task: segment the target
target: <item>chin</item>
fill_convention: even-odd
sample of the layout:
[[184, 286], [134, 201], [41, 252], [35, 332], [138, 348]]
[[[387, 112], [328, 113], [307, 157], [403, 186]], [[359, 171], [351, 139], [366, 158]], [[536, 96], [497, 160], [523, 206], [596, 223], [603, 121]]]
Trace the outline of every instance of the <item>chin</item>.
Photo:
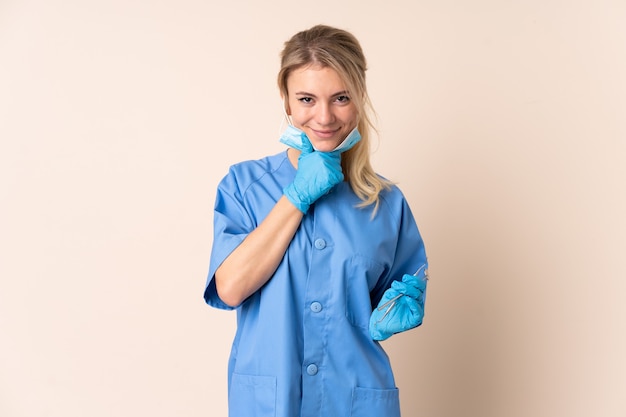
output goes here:
[[315, 146], [316, 150], [322, 152], [329, 152], [333, 151], [336, 147], [335, 145], [329, 145], [325, 144], [320, 146]]
[[319, 141], [316, 143], [314, 142], [312, 143], [315, 149], [322, 152], [330, 152], [334, 150], [341, 142], [333, 141]]

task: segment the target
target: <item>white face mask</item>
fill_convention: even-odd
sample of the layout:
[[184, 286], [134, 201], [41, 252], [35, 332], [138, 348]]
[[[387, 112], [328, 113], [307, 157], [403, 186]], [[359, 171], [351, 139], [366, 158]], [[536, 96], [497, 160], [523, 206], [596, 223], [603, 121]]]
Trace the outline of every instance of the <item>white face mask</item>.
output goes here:
[[[289, 124], [279, 140], [282, 143], [297, 150], [302, 151], [304, 148], [303, 142], [306, 141], [310, 143], [309, 139], [303, 131], [290, 124]], [[343, 152], [348, 150], [361, 140], [361, 136], [356, 126], [338, 146], [330, 152], [337, 152], [335, 151]], [[317, 151], [316, 147], [312, 147]]]

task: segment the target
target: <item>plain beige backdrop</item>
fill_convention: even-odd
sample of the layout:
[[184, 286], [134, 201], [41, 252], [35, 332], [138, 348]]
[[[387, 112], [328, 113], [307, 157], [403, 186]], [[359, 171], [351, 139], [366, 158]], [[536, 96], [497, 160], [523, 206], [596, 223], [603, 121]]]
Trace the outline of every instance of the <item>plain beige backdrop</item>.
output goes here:
[[431, 273], [425, 325], [385, 342], [396, 371], [403, 412], [406, 417], [626, 417], [626, 220], [626, 3], [622, 0], [577, 1], [523, 0], [334, 1], [92, 0], [0, 0], [0, 417], [226, 417], [226, 362], [235, 327], [235, 314], [208, 308], [202, 299], [212, 235], [212, 210], [215, 188], [230, 164], [280, 151], [281, 104], [275, 82], [280, 48], [289, 35], [320, 22], [351, 30], [361, 41], [369, 61], [369, 87], [379, 117], [380, 137], [373, 156], [376, 170], [397, 182], [407, 196], [427, 244]]

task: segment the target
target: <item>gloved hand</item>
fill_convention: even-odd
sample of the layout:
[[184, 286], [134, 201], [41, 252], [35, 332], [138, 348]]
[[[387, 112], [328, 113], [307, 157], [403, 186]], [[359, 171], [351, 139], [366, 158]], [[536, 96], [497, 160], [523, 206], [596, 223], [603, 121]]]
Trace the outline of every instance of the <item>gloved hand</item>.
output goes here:
[[330, 191], [334, 186], [343, 181], [344, 177], [341, 166], [341, 151], [325, 152], [315, 151], [307, 136], [303, 132], [302, 137], [302, 150], [298, 160], [298, 166], [296, 175], [293, 182], [284, 188], [283, 192], [290, 202], [296, 206], [301, 212], [306, 213], [311, 205], [318, 199]]
[[377, 307], [372, 313], [369, 324], [369, 329], [371, 337], [375, 340], [382, 341], [397, 333], [411, 329], [420, 325], [422, 322], [424, 314], [424, 307], [425, 293], [428, 277], [425, 265], [414, 275], [405, 274], [401, 281], [394, 281], [391, 286], [383, 295]]

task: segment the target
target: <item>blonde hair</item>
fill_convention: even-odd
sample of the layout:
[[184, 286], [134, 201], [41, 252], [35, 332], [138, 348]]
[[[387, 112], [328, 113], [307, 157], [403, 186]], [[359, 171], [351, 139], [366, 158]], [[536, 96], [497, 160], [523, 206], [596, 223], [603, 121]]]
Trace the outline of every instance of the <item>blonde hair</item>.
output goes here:
[[367, 92], [365, 72], [367, 68], [365, 56], [357, 39], [347, 31], [324, 25], [317, 25], [309, 29], [299, 32], [286, 42], [281, 53], [281, 68], [278, 74], [278, 86], [285, 103], [285, 109], [288, 109], [288, 97], [287, 80], [292, 71], [305, 66], [318, 65], [334, 69], [346, 85], [350, 98], [357, 108], [358, 120], [357, 126], [362, 138], [354, 147], [342, 154], [342, 166], [345, 178], [355, 193], [362, 201], [358, 206], [363, 207], [374, 204], [374, 214], [378, 208], [380, 191], [390, 188], [391, 183], [377, 175], [371, 166], [370, 157], [370, 133], [376, 129], [369, 115], [375, 114]]

